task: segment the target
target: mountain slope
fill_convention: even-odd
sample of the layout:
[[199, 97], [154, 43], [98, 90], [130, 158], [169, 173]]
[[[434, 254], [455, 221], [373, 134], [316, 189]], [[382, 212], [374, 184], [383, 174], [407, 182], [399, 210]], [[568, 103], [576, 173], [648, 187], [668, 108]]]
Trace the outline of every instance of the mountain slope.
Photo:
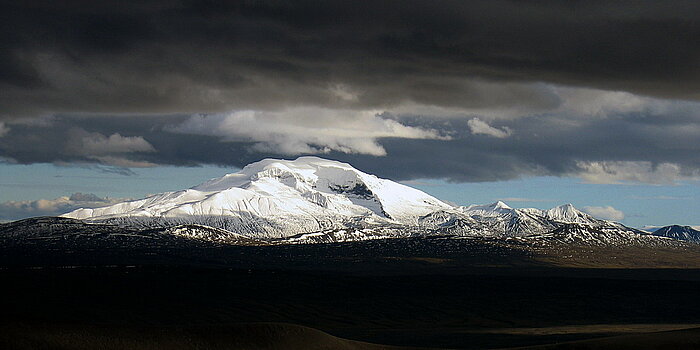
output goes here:
[[[469, 236], [473, 235], [495, 237], [524, 237], [549, 233], [556, 231], [560, 227], [567, 226], [575, 232], [594, 231], [604, 230], [623, 233], [636, 231], [621, 224], [597, 219], [577, 209], [570, 203], [547, 210], [530, 208], [515, 209], [500, 201], [486, 205], [473, 205], [465, 207], [457, 207], [450, 211], [434, 212], [422, 218], [422, 222], [440, 226], [443, 231], [448, 231], [453, 234]], [[583, 236], [588, 237], [589, 233]]]
[[672, 225], [670, 226], [663, 227], [653, 232], [653, 235], [658, 236], [700, 243], [700, 231], [696, 230], [689, 226]]

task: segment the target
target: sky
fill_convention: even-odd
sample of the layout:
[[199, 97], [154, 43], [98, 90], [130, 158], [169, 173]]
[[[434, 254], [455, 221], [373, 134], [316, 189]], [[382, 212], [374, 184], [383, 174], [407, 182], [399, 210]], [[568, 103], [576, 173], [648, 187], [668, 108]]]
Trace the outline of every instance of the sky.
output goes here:
[[502, 199], [513, 207], [551, 207], [568, 202], [594, 215], [634, 226], [678, 224], [700, 226], [700, 53], [700, 3], [693, 1], [508, 1], [323, 1], [254, 1], [223, 3], [204, 1], [145, 1], [127, 6], [118, 1], [4, 2], [0, 5], [0, 179], [0, 221], [39, 215], [56, 215], [79, 206], [99, 206], [152, 193], [186, 188], [261, 159], [315, 155], [348, 162], [361, 170], [411, 185], [456, 204], [486, 203]]

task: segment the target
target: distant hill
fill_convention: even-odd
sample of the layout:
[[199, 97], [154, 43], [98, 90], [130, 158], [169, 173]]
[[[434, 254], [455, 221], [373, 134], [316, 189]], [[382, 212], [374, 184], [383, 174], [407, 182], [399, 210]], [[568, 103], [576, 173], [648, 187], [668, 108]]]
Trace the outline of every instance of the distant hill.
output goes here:
[[700, 231], [699, 231], [689, 226], [670, 225], [672, 226], [666, 226], [654, 231], [653, 235], [662, 237], [666, 237], [681, 240], [693, 242], [700, 243]]

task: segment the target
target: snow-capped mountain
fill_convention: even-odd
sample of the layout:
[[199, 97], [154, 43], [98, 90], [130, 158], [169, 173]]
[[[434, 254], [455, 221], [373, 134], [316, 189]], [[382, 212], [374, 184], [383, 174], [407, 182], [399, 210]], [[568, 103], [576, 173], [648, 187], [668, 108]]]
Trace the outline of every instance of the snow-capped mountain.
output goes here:
[[143, 199], [125, 202], [101, 208], [76, 210], [62, 216], [95, 222], [104, 221], [135, 225], [190, 224], [203, 224], [249, 235], [267, 237], [282, 237], [331, 229], [339, 229], [358, 224], [415, 225], [420, 217], [439, 210], [451, 209], [452, 206], [416, 189], [362, 172], [345, 163], [313, 157], [301, 157], [292, 161], [287, 160], [267, 159], [246, 166], [241, 171], [223, 176], [185, 190], [154, 195]]
[[547, 210], [532, 208], [513, 209], [503, 202], [498, 202], [486, 205], [472, 205], [465, 207], [457, 207], [450, 211], [434, 212], [422, 218], [423, 222], [435, 224], [454, 234], [500, 237], [520, 237], [540, 234], [550, 232], [565, 224], [575, 224], [584, 227], [600, 227], [621, 228], [628, 229], [622, 225], [612, 222], [597, 219], [577, 209], [572, 204], [566, 204]]
[[[266, 159], [249, 165], [238, 172], [210, 180], [186, 190], [156, 194], [143, 199], [124, 202], [101, 208], [75, 210], [62, 216], [88, 222], [114, 224], [131, 228], [178, 228], [172, 231], [180, 235], [205, 240], [213, 236], [217, 242], [225, 242], [228, 231], [232, 241], [239, 241], [243, 238], [270, 240], [286, 239], [290, 242], [320, 242], [431, 235], [444, 235], [499, 238], [538, 236], [560, 231], [585, 238], [603, 231], [608, 235], [618, 233], [622, 235], [622, 241], [629, 233], [644, 234], [617, 223], [597, 219], [567, 204], [547, 210], [530, 208], [515, 209], [500, 201], [489, 205], [453, 206], [416, 189], [362, 172], [345, 163], [314, 157], [301, 157], [295, 160]], [[202, 231], [202, 226], [212, 229]]]
[[673, 238], [674, 239], [696, 242], [700, 243], [700, 231], [688, 226], [672, 225], [664, 227], [658, 229], [653, 232], [653, 235], [657, 236]]

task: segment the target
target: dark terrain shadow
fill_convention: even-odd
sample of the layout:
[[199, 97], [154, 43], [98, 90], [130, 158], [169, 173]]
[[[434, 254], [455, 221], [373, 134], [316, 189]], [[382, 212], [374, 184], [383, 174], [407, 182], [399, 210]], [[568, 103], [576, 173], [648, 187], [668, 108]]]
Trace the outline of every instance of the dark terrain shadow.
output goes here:
[[409, 348], [380, 345], [342, 339], [311, 328], [288, 324], [272, 323], [252, 323], [248, 324], [178, 327], [142, 327], [138, 328], [85, 326], [69, 325], [44, 327], [13, 326], [4, 328], [0, 335], [0, 348], [18, 350], [89, 350], [98, 349], [107, 350], [138, 349], [149, 350], [167, 349], [172, 350], [193, 350], [197, 349], [222, 350], [252, 349], [269, 350], [275, 349], [304, 350], [324, 349], [331, 350], [400, 350]]
[[521, 348], [516, 349], [539, 350], [601, 350], [605, 349], [634, 350], [655, 350], [696, 349], [700, 349], [700, 328], [643, 334], [610, 337], [557, 344], [544, 345]]
[[[475, 349], [525, 346], [628, 334], [620, 325], [649, 325], [633, 332], [647, 332], [654, 327], [689, 328], [700, 324], [700, 274], [695, 270], [625, 270], [496, 268], [451, 270], [446, 274], [415, 269], [415, 274], [408, 273], [414, 265], [409, 263], [400, 275], [360, 269], [352, 273], [345, 271], [253, 270], [157, 266], [41, 269], [0, 269], [0, 326], [59, 327], [66, 325], [88, 325], [118, 329], [137, 329], [152, 327], [216, 327], [239, 323], [273, 322], [295, 324], [313, 328], [341, 338], [380, 344], [423, 347]], [[581, 328], [574, 331], [559, 331], [562, 326]], [[527, 327], [538, 330], [524, 332]]]

